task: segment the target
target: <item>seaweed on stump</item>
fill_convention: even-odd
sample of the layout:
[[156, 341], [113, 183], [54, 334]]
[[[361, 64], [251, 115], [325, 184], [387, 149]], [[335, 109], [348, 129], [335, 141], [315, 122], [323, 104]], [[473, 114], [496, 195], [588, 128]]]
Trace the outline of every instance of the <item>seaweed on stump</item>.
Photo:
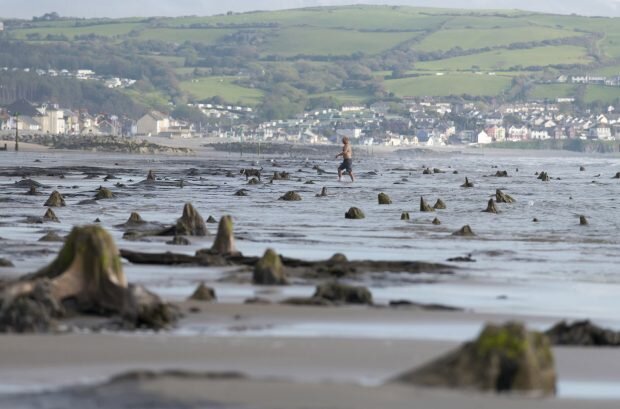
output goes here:
[[156, 181], [156, 177], [153, 170], [149, 170], [148, 174], [147, 175], [146, 182], [149, 183], [153, 183]]
[[580, 215], [579, 218], [580, 225], [584, 226], [589, 224], [587, 219], [585, 215]]
[[465, 183], [460, 187], [467, 188], [473, 188], [474, 186], [473, 182], [470, 182], [466, 176], [465, 181]]
[[335, 281], [332, 281], [318, 285], [312, 298], [320, 299], [324, 299], [334, 303], [347, 304], [361, 304], [372, 305], [373, 301], [371, 292], [366, 287], [345, 285]]
[[378, 196], [378, 204], [381, 205], [387, 205], [392, 204], [392, 202], [390, 198], [387, 194], [383, 193], [379, 193]]
[[301, 201], [302, 199], [300, 195], [294, 191], [289, 191], [279, 198], [279, 200], [288, 201]]
[[475, 234], [469, 225], [465, 225], [459, 230], [451, 234], [455, 236], [471, 237], [475, 236]]
[[279, 255], [272, 249], [267, 249], [263, 255], [254, 266], [253, 275], [253, 283], [259, 285], [283, 285], [287, 284], [287, 279], [284, 270], [282, 261]]
[[206, 236], [208, 232], [207, 231], [206, 224], [201, 216], [191, 203], [186, 203], [184, 206], [182, 217], [178, 219], [174, 231], [175, 235], [198, 236]]
[[508, 177], [508, 172], [506, 170], [500, 171], [498, 170], [495, 174], [494, 176], [497, 177]]
[[206, 223], [210, 223], [212, 224], [217, 223], [217, 221], [214, 217], [210, 215], [206, 221]]
[[115, 196], [112, 191], [104, 187], [100, 187], [97, 192], [95, 196], [95, 200], [100, 200], [113, 199]]
[[140, 214], [136, 212], [132, 212], [129, 217], [125, 223], [125, 226], [138, 226], [142, 225], [146, 223], [142, 218]]
[[433, 173], [430, 168], [427, 168], [422, 172], [424, 175], [428, 175], [433, 174]]
[[348, 219], [363, 219], [366, 217], [365, 216], [362, 210], [356, 207], [351, 207], [345, 214], [345, 218]]
[[218, 227], [217, 235], [211, 248], [211, 251], [222, 255], [232, 255], [239, 254], [236, 248], [234, 236], [233, 221], [231, 215], [226, 215], [221, 217]]
[[48, 208], [46, 212], [43, 217], [44, 222], [45, 221], [56, 222], [60, 222], [60, 221], [54, 212], [51, 208]]
[[436, 217], [435, 217], [432, 222], [433, 225], [441, 225], [441, 221]]
[[51, 193], [51, 194], [48, 199], [45, 203], [44, 206], [51, 207], [62, 207], [66, 205], [64, 199], [61, 194], [57, 191], [56, 190]]
[[402, 212], [401, 217], [400, 219], [403, 220], [410, 220], [410, 216], [409, 212]]
[[495, 199], [497, 203], [514, 203], [515, 201], [510, 195], [503, 193], [500, 189], [496, 189], [496, 199]]
[[476, 340], [466, 343], [459, 348], [419, 368], [398, 376], [392, 381], [396, 382], [431, 387], [438, 387], [498, 392], [510, 392], [533, 393], [545, 396], [554, 395], [556, 391], [556, 374], [554, 366], [554, 359], [549, 340], [545, 334], [527, 330], [523, 324], [512, 322], [503, 325], [486, 325]]
[[428, 204], [422, 196], [420, 199], [420, 211], [423, 212], [433, 212], [436, 210]]
[[495, 213], [499, 213], [499, 212], [495, 204], [495, 202], [493, 198], [492, 198], [488, 200], [487, 208], [482, 212]]
[[542, 173], [541, 171], [537, 178], [538, 179], [543, 181], [546, 182], [550, 181], [550, 178], [547, 172], [543, 171]]
[[620, 172], [618, 172], [611, 178], [616, 179], [620, 179]]
[[437, 199], [437, 200], [433, 207], [435, 209], [442, 210], [447, 208], [446, 204], [440, 199]]
[[201, 282], [198, 286], [194, 292], [187, 300], [194, 301], [211, 302], [216, 300], [217, 298], [215, 291], [213, 288], [206, 286], [204, 282]]

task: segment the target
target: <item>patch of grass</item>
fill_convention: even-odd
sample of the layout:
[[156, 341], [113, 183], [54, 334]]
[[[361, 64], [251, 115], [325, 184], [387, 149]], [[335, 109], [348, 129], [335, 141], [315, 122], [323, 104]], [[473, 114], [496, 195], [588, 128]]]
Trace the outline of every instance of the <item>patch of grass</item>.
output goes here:
[[614, 102], [620, 98], [620, 87], [611, 87], [595, 85], [589, 85], [586, 90], [585, 98], [585, 102], [590, 103], [595, 101], [599, 101], [610, 104]]
[[391, 80], [385, 81], [385, 86], [388, 91], [392, 92], [399, 97], [445, 96], [457, 95], [486, 96], [491, 96], [498, 95], [509, 88], [511, 84], [511, 79], [503, 76], [496, 76], [469, 74], [464, 73], [439, 76], [431, 75], [416, 77]]
[[574, 46], [549, 46], [529, 49], [517, 50], [498, 50], [472, 55], [463, 56], [434, 61], [422, 62], [416, 64], [416, 69], [420, 70], [439, 71], [464, 71], [468, 70], [472, 71], [485, 70], [505, 70], [514, 67], [546, 66], [558, 64], [589, 64], [592, 60], [588, 57], [586, 48]]
[[349, 103], [361, 103], [373, 97], [367, 90], [361, 89], [347, 89], [345, 90], [340, 90], [311, 95], [311, 97], [322, 96], [332, 97], [344, 104]]
[[147, 106], [154, 107], [159, 107], [160, 109], [168, 105], [169, 98], [163, 93], [159, 91], [155, 91], [146, 93], [144, 92], [138, 91], [132, 88], [127, 88], [120, 91], [124, 93], [129, 96], [134, 100]]
[[263, 97], [263, 91], [251, 88], [243, 87], [234, 83], [234, 81], [240, 78], [232, 76], [220, 76], [218, 77], [207, 77], [181, 82], [180, 85], [181, 89], [192, 96], [197, 100], [201, 100], [218, 96], [231, 103], [235, 103], [240, 102], [246, 105], [257, 105]]
[[157, 40], [174, 43], [182, 43], [186, 41], [201, 43], [207, 45], [213, 45], [217, 43], [219, 39], [227, 35], [234, 33], [237, 30], [223, 29], [185, 29], [163, 28], [158, 28], [154, 29], [148, 29], [141, 32], [139, 38], [143, 40]]
[[140, 23], [120, 23], [116, 24], [108, 23], [106, 24], [102, 24], [76, 27], [72, 26], [47, 27], [23, 29], [11, 30], [11, 33], [16, 37], [14, 38], [25, 40], [29, 34], [33, 34], [37, 33], [44, 39], [48, 34], [55, 35], [63, 35], [72, 40], [76, 35], [87, 35], [92, 34], [107, 37], [112, 37], [126, 35], [133, 30], [143, 27], [144, 25]]
[[560, 98], [575, 97], [576, 86], [572, 84], [541, 84], [535, 86], [530, 93], [530, 97], [536, 99], [545, 99], [554, 100]]
[[361, 52], [371, 55], [390, 49], [402, 42], [410, 39], [415, 35], [411, 33], [386, 33], [362, 32], [351, 30], [346, 30], [294, 27], [296, 28], [287, 28], [277, 31], [277, 35], [272, 38], [263, 46], [261, 51], [266, 54], [285, 55], [289, 56], [302, 54], [309, 55], [350, 55], [356, 52]]
[[162, 55], [144, 55], [144, 57], [160, 62], [165, 63], [172, 67], [176, 67], [179, 68], [184, 66], [185, 62], [185, 58], [183, 57], [172, 56]]
[[459, 47], [463, 49], [478, 49], [487, 47], [506, 46], [518, 42], [528, 42], [571, 37], [578, 34], [572, 31], [555, 29], [543, 27], [518, 27], [514, 28], [482, 29], [465, 29], [445, 30], [434, 33], [425, 39], [420, 43], [414, 46], [415, 50], [426, 51], [448, 50], [452, 48]]

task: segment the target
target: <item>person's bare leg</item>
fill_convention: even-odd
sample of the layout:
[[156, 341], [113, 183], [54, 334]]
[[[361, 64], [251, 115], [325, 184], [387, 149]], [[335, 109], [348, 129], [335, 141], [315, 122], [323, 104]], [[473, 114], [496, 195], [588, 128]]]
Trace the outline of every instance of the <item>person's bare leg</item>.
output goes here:
[[349, 176], [350, 176], [352, 182], [356, 181], [355, 180], [353, 172], [351, 172], [353, 171], [349, 172]]
[[340, 169], [338, 169], [338, 180], [341, 181], [342, 174], [342, 170]]

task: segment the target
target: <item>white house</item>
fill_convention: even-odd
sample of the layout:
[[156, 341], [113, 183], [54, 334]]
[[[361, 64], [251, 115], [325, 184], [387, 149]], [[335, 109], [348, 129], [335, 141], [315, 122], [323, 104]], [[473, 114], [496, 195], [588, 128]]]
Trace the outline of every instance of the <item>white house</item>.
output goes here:
[[489, 144], [492, 142], [492, 138], [484, 131], [481, 131], [477, 136], [477, 143], [480, 144]]
[[162, 132], [167, 131], [170, 127], [170, 118], [162, 113], [155, 111], [151, 111], [140, 118], [137, 122], [137, 133], [141, 135], [155, 136]]

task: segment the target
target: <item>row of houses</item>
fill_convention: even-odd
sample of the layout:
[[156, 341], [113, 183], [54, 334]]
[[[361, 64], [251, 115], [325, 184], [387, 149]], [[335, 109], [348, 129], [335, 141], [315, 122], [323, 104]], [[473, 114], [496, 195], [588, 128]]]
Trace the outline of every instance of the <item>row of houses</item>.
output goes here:
[[133, 79], [99, 75], [92, 70], [88, 69], [69, 70], [63, 69], [58, 70], [54, 69], [19, 68], [5, 66], [0, 68], [3, 71], [12, 71], [10, 72], [22, 71], [27, 73], [32, 72], [36, 73], [38, 76], [59, 77], [72, 78], [80, 80], [102, 81], [107, 88], [125, 88], [130, 87], [136, 83], [137, 81]]

